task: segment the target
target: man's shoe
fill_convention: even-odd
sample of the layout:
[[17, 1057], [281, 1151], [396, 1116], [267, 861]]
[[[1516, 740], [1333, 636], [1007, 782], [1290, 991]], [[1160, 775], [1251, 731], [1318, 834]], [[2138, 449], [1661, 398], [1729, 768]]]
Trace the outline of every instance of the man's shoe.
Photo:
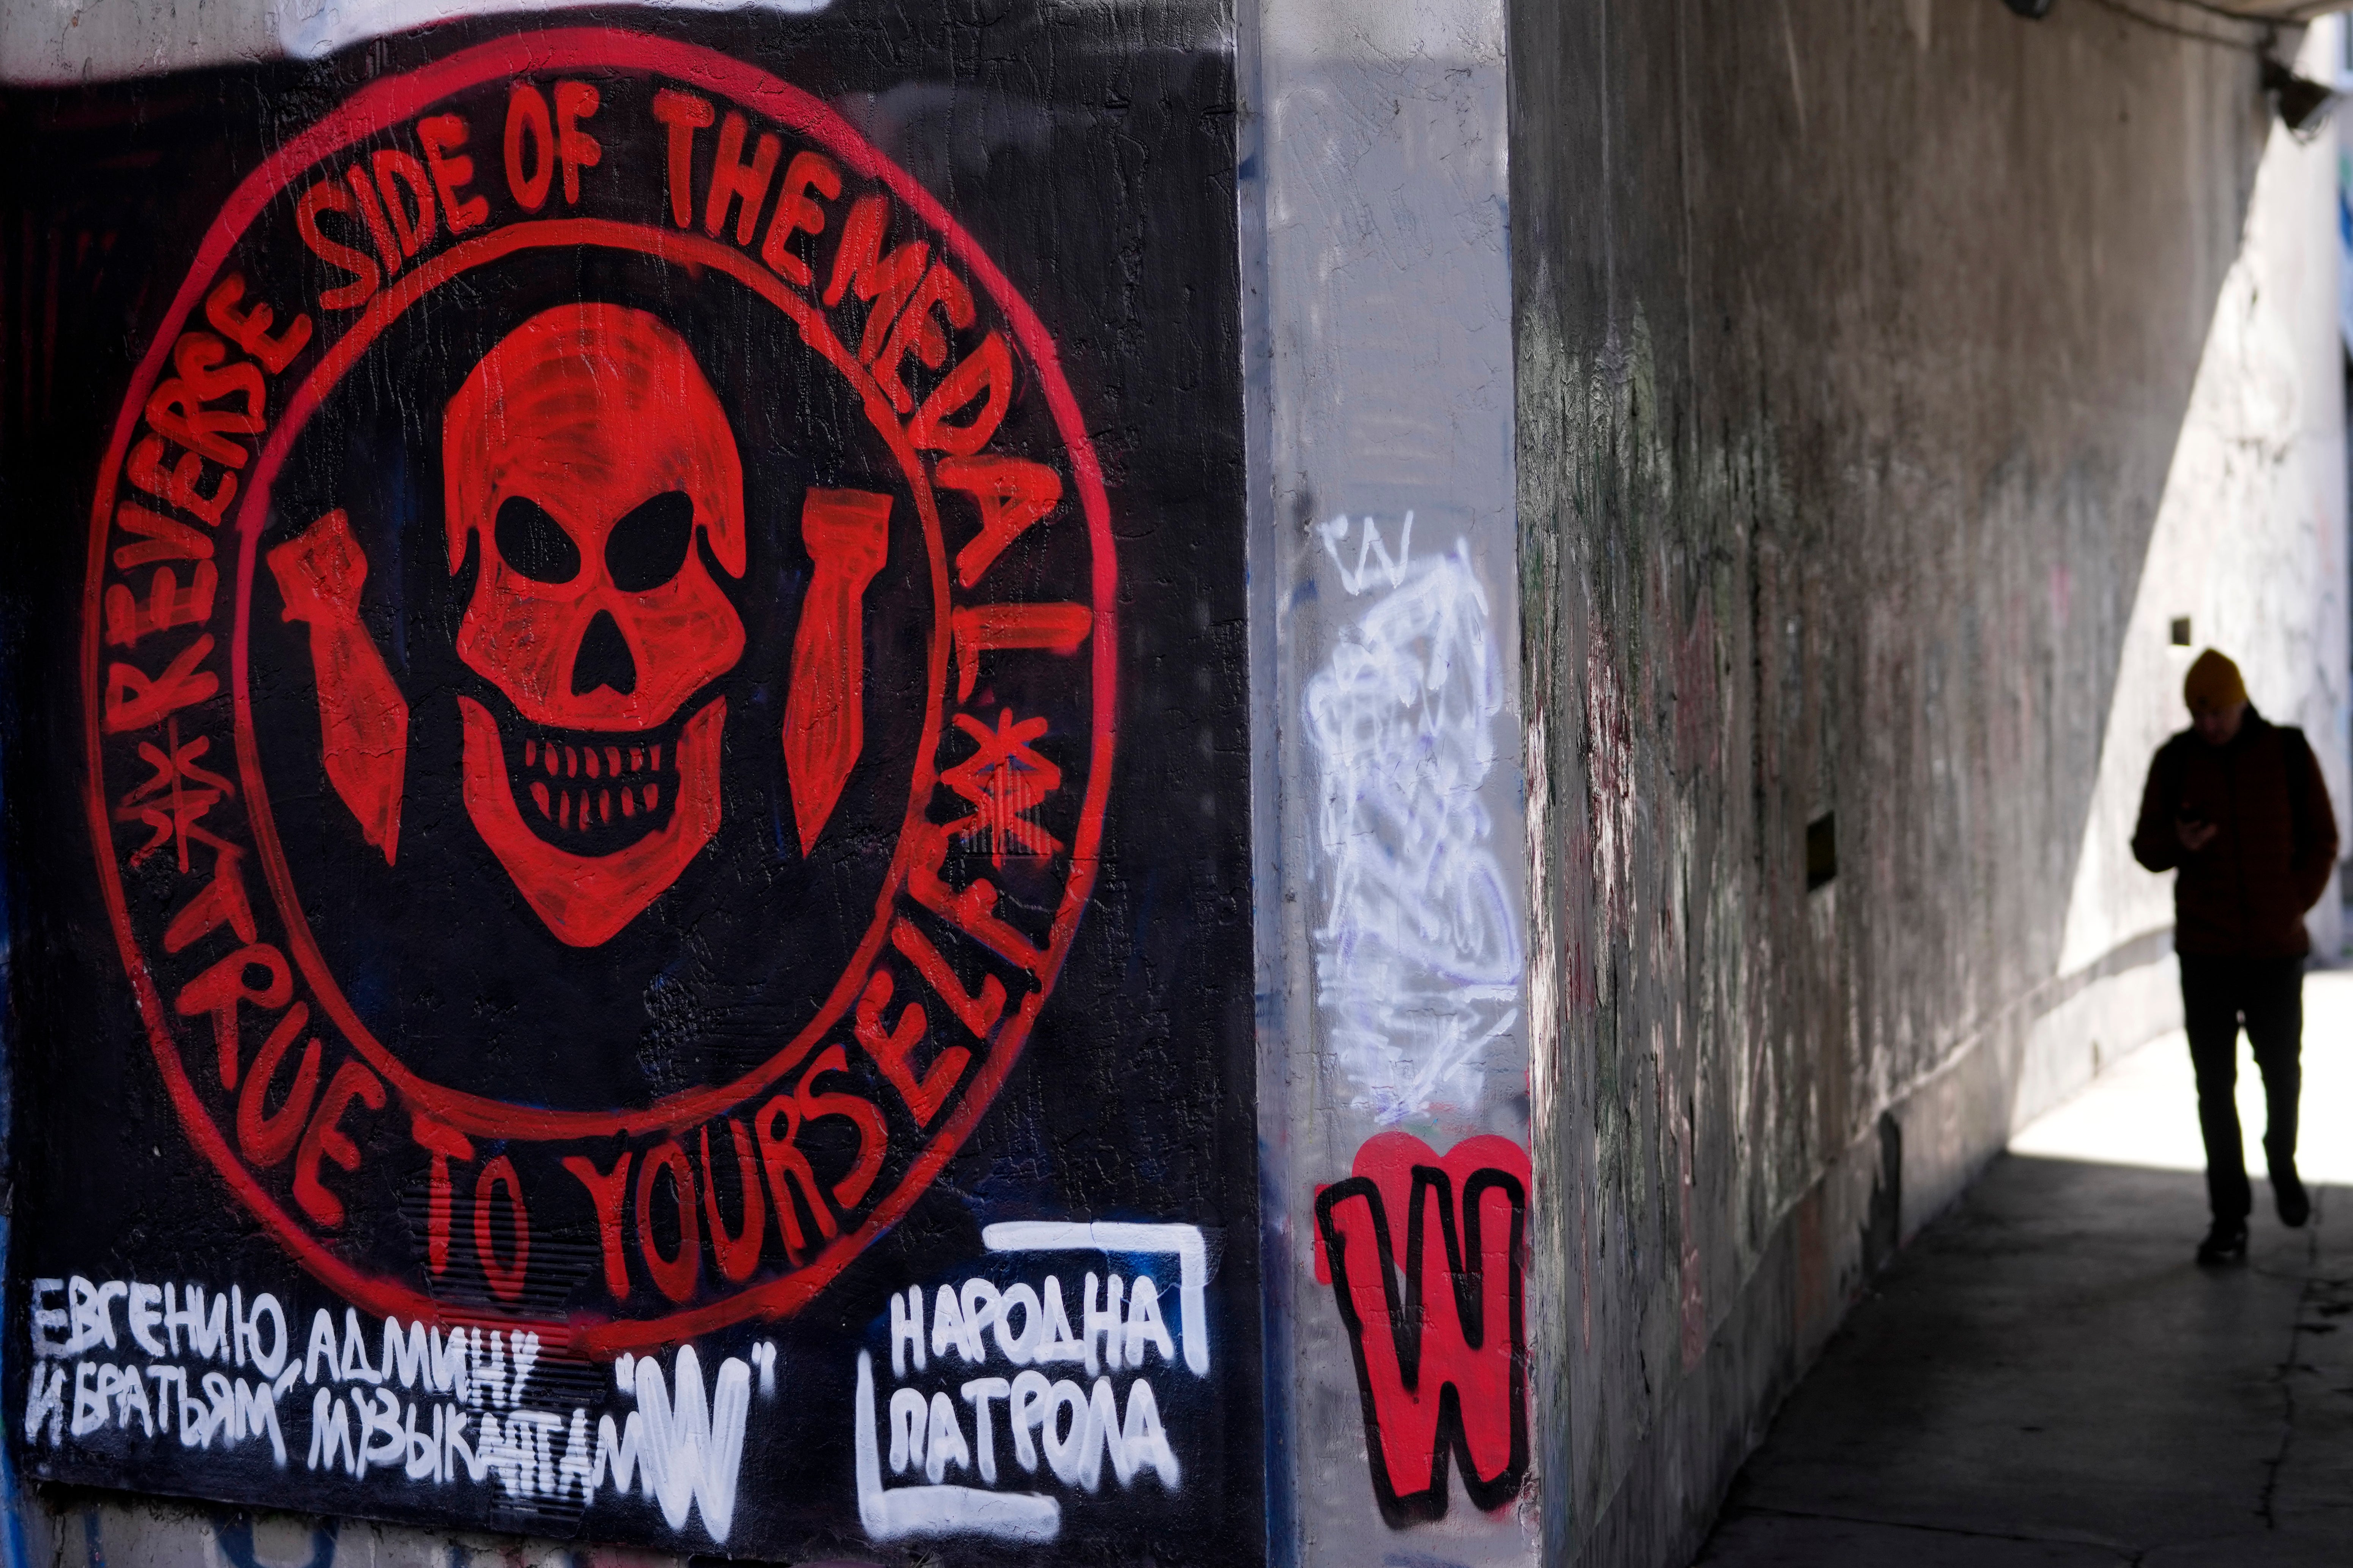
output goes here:
[[2274, 1172], [2271, 1178], [2278, 1215], [2283, 1224], [2292, 1228], [2300, 1228], [2309, 1220], [2312, 1205], [2306, 1188], [2292, 1165], [2284, 1170]]
[[2243, 1220], [2231, 1221], [2216, 1220], [2197, 1250], [2197, 1263], [2210, 1267], [2244, 1258], [2248, 1244], [2248, 1230]]

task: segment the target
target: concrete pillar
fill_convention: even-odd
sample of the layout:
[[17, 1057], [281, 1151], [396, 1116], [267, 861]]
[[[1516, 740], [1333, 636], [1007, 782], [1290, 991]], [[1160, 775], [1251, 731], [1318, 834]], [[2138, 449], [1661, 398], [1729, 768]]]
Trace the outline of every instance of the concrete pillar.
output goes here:
[[[1275, 0], [1243, 8], [1243, 235], [1250, 479], [1254, 827], [1259, 967], [1261, 1184], [1268, 1320], [1269, 1557], [1303, 1564], [1366, 1563], [1421, 1535], [1399, 1527], [1430, 1520], [1451, 1561], [1528, 1563], [1537, 1549], [1533, 1456], [1547, 1418], [1546, 1318], [1498, 1225], [1536, 1237], [1543, 1201], [1527, 1165], [1531, 1038], [1511, 357], [1507, 89], [1502, 6], [1481, 0], [1396, 5]], [[1410, 1399], [1395, 1387], [1392, 1350], [1344, 1292], [1366, 1292], [1377, 1214], [1403, 1268], [1417, 1214], [1430, 1245], [1422, 1273], [1421, 1383]], [[1488, 1315], [1468, 1355], [1438, 1258], [1439, 1218], [1466, 1225], [1482, 1222], [1478, 1295]], [[1443, 1377], [1455, 1382], [1469, 1442], [1456, 1447], [1429, 1419]]]

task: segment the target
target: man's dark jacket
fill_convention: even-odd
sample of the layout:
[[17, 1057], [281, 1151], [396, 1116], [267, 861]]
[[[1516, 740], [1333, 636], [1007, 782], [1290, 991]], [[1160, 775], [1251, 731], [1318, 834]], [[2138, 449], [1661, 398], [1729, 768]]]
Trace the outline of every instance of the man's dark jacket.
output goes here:
[[[2211, 746], [2191, 730], [2174, 734], [2158, 752], [2151, 764], [2132, 845], [2136, 859], [2151, 872], [2179, 868], [2175, 889], [2177, 951], [2185, 954], [2224, 957], [2282, 958], [2306, 955], [2311, 949], [2302, 915], [2318, 900], [2337, 861], [2338, 840], [2332, 806], [2316, 758], [2301, 729], [2272, 724], [2249, 707], [2237, 734], [2226, 746]], [[2211, 823], [2219, 830], [2201, 851], [2187, 851], [2176, 834], [2177, 818]]]

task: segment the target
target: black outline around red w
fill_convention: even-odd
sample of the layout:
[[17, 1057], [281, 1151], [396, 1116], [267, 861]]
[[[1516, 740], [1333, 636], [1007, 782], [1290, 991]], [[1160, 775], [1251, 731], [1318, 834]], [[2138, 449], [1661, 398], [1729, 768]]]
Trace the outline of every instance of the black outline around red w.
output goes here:
[[[1508, 1172], [1488, 1167], [1473, 1172], [1463, 1183], [1459, 1234], [1451, 1177], [1440, 1166], [1416, 1163], [1412, 1168], [1402, 1300], [1385, 1203], [1374, 1179], [1361, 1175], [1330, 1185], [1319, 1194], [1314, 1207], [1336, 1303], [1350, 1337], [1366, 1426], [1368, 1467], [1382, 1517], [1392, 1529], [1440, 1519], [1448, 1511], [1448, 1456], [1452, 1455], [1469, 1497], [1482, 1510], [1500, 1508], [1514, 1500], [1525, 1478], [1529, 1465], [1523, 1264], [1526, 1199], [1521, 1180]], [[1367, 1327], [1356, 1310], [1349, 1277], [1352, 1255], [1335, 1212], [1349, 1200], [1362, 1200], [1370, 1217], [1389, 1332], [1404, 1392], [1420, 1399], [1425, 1307], [1425, 1206], [1433, 1190], [1461, 1343], [1474, 1352], [1508, 1354], [1509, 1458], [1499, 1473], [1483, 1477], [1476, 1469], [1464, 1421], [1461, 1389], [1451, 1378], [1440, 1388], [1427, 1475], [1392, 1476], [1383, 1443], [1383, 1414], [1367, 1360]], [[1510, 1202], [1506, 1326], [1486, 1322], [1481, 1200], [1491, 1188], [1504, 1192]], [[1499, 1348], [1489, 1336], [1505, 1331], [1508, 1342]]]

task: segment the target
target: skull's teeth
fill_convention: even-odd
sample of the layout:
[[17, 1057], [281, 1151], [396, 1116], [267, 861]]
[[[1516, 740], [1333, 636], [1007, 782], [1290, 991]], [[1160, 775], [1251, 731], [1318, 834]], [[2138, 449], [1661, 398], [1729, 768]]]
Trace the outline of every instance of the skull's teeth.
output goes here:
[[551, 790], [545, 781], [533, 780], [528, 794], [542, 817], [564, 828], [586, 830], [593, 826], [611, 823], [617, 805], [620, 816], [627, 820], [643, 813], [650, 815], [659, 807], [660, 785], [649, 783], [638, 788], [627, 785], [593, 791]]
[[535, 776], [519, 779], [542, 820], [563, 831], [586, 833], [613, 823], [617, 816], [625, 821], [659, 813], [663, 789], [658, 779], [665, 761], [663, 745], [570, 744], [533, 737], [524, 741], [520, 756], [521, 769]]
[[617, 745], [576, 747], [526, 739], [522, 751], [522, 766], [525, 769], [543, 769], [550, 778], [578, 778], [585, 773], [589, 779], [615, 779], [648, 772], [659, 773], [663, 766], [663, 746], [621, 748]]

